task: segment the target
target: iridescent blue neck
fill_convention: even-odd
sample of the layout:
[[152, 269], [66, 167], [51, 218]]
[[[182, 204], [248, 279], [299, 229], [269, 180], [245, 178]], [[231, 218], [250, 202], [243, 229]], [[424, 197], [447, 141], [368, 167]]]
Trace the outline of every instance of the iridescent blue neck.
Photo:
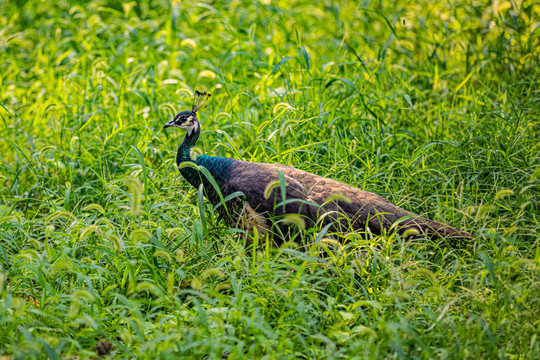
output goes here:
[[[179, 147], [177, 152], [176, 161], [179, 167], [182, 162], [196, 162], [192, 154], [192, 148], [195, 146], [200, 134], [200, 127], [197, 122], [196, 125], [192, 130], [187, 132], [185, 137], [182, 143]], [[180, 169], [180, 172], [189, 183], [196, 188], [198, 188], [201, 182], [200, 175], [198, 171], [190, 167], [185, 167]]]
[[195, 159], [192, 157], [191, 152], [192, 148], [195, 146], [200, 134], [200, 127], [198, 123], [191, 131], [187, 132], [183, 141], [181, 145], [179, 146], [176, 159], [177, 165], [179, 165], [183, 162], [189, 161], [194, 163]]
[[[227, 158], [208, 156], [204, 155], [192, 156], [192, 148], [195, 146], [200, 134], [200, 127], [197, 121], [192, 130], [187, 132], [183, 142], [178, 149], [176, 161], [178, 166], [185, 162], [189, 162], [193, 163], [199, 167], [204, 167], [214, 179], [220, 188], [228, 176], [231, 165], [235, 160]], [[205, 194], [212, 204], [218, 204], [219, 198], [214, 188], [206, 177], [198, 170], [190, 166], [185, 166], [180, 168], [180, 172], [185, 179], [194, 187], [198, 189], [201, 183], [204, 183]]]

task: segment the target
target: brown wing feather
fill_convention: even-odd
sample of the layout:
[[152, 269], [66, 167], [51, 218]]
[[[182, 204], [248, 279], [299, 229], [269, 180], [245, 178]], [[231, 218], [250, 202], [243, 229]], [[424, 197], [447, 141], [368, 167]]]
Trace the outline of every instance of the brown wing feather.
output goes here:
[[[272, 215], [293, 214], [301, 214], [307, 221], [306, 225], [311, 226], [320, 221], [323, 225], [331, 223], [334, 231], [343, 232], [352, 229], [365, 232], [367, 226], [373, 234], [381, 234], [384, 229], [393, 231], [393, 225], [400, 234], [408, 233], [412, 236], [451, 237], [459, 237], [470, 238], [470, 234], [448, 225], [435, 221], [427, 219], [398, 207], [379, 195], [359, 189], [335, 180], [329, 179], [287, 166], [279, 164], [271, 164], [257, 163], [238, 161], [231, 170], [227, 186], [228, 192], [242, 191], [246, 196], [246, 201], [254, 211], [268, 218]], [[275, 204], [282, 201], [279, 187], [274, 190], [271, 196], [265, 198], [265, 192], [267, 185], [278, 181], [278, 170], [283, 171], [286, 183], [286, 199], [302, 200], [286, 204], [285, 209], [281, 207], [275, 208]], [[310, 205], [305, 203], [311, 203], [317, 205]], [[328, 201], [337, 195], [338, 197]], [[395, 225], [401, 219], [400, 224]]]

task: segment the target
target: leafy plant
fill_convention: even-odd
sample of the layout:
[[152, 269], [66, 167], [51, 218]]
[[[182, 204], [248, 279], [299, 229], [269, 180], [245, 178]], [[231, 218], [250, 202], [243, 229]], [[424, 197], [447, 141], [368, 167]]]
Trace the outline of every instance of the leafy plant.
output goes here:
[[[259, 1], [251, 2], [136, 1], [128, 2], [94, 0], [81, 5], [71, 1], [2, 1], [0, 9], [0, 356], [11, 358], [93, 358], [97, 356], [181, 358], [392, 358], [538, 358], [540, 350], [539, 212], [539, 49], [538, 8], [533, 2], [364, 2]], [[160, 131], [163, 124], [181, 110], [189, 109], [194, 89], [212, 92], [212, 103], [202, 114], [201, 150], [208, 154], [290, 165], [378, 193], [404, 208], [461, 227], [477, 235], [474, 241], [458, 243], [421, 241], [407, 242], [393, 234], [365, 239], [352, 232], [339, 243], [324, 232], [299, 234], [306, 241], [274, 247], [264, 237], [247, 246], [234, 229], [225, 228], [214, 210], [179, 176], [174, 159], [179, 135]]]

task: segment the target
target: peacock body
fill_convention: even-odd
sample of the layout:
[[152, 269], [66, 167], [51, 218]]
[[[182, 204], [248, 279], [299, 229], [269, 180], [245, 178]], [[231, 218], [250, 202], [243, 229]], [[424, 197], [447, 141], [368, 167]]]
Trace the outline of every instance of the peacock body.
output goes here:
[[[285, 234], [290, 230], [288, 221], [278, 221], [291, 214], [298, 215], [306, 228], [317, 226], [328, 226], [330, 232], [341, 233], [350, 231], [369, 232], [378, 235], [385, 231], [396, 231], [409, 237], [451, 237], [472, 238], [470, 234], [449, 225], [422, 217], [398, 207], [379, 195], [359, 189], [341, 182], [316, 175], [286, 165], [249, 162], [228, 158], [193, 154], [193, 148], [196, 144], [200, 134], [200, 126], [196, 114], [210, 95], [197, 92], [198, 97], [191, 111], [183, 111], [163, 127], [179, 127], [186, 130], [186, 136], [178, 149], [176, 161], [184, 178], [197, 189], [203, 184], [205, 195], [212, 204], [217, 205], [221, 199], [241, 192], [245, 197], [235, 197], [226, 202], [226, 206], [220, 206], [218, 210], [229, 226], [243, 229], [250, 233], [256, 231], [261, 235], [269, 232], [273, 235], [277, 233]], [[206, 168], [215, 181], [222, 195], [220, 196], [208, 178], [200, 172], [200, 167]], [[197, 166], [180, 166], [185, 163], [190, 163]]]

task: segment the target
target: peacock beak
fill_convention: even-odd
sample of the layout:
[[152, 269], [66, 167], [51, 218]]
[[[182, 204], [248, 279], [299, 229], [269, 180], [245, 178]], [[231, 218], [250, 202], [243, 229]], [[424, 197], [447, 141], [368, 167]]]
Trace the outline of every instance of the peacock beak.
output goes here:
[[175, 122], [174, 119], [170, 121], [163, 126], [163, 129], [170, 127], [171, 127], [175, 126]]

